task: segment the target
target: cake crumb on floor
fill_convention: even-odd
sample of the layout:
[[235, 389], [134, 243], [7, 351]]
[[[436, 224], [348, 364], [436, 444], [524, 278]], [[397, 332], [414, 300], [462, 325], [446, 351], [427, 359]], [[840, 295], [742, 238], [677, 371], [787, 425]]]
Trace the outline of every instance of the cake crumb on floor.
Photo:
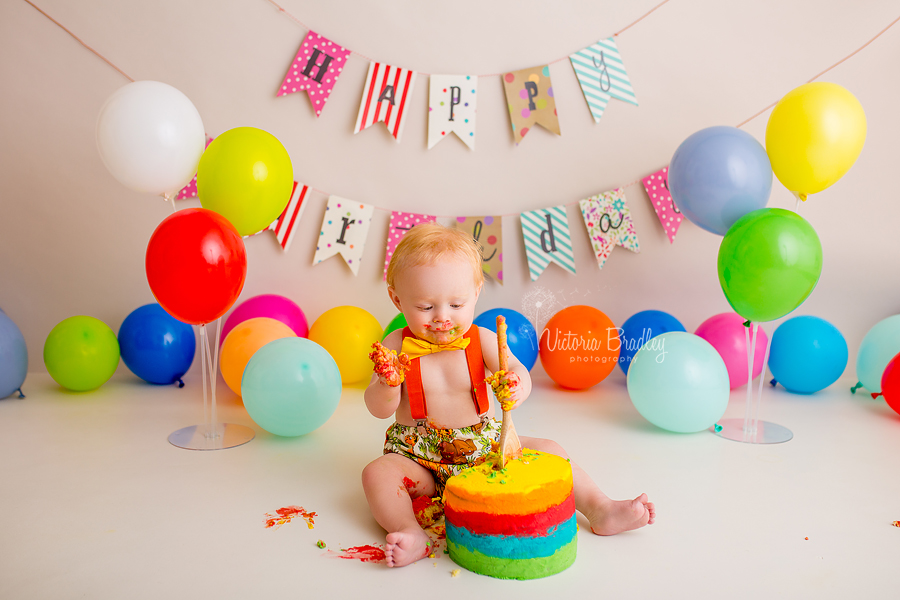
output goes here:
[[453, 577], [457, 577], [459, 576], [461, 572], [460, 569], [455, 569], [451, 571], [451, 576]]

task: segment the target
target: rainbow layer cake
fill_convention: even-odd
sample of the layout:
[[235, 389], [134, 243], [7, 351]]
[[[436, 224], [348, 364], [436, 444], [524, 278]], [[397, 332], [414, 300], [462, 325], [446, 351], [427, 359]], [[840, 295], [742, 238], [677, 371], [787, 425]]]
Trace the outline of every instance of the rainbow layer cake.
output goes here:
[[448, 480], [444, 494], [447, 545], [451, 559], [470, 571], [503, 579], [531, 579], [544, 577], [563, 571], [574, 562], [576, 555], [576, 525], [572, 469], [567, 459], [551, 454], [525, 448], [521, 458], [509, 460], [503, 470], [495, 470], [493, 457], [483, 464], [466, 469]]

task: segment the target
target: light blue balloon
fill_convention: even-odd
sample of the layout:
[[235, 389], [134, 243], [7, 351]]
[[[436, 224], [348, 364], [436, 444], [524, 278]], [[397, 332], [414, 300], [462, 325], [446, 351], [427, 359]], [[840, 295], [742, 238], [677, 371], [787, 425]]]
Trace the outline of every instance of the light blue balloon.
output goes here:
[[674, 203], [687, 219], [708, 231], [723, 236], [736, 221], [749, 212], [765, 207], [770, 196], [773, 174], [769, 159], [764, 148], [753, 136], [735, 127], [716, 126], [700, 130], [687, 138], [678, 148], [672, 158], [668, 173], [668, 187]]
[[23, 336], [17, 325], [0, 309], [0, 399], [5, 398], [17, 390], [21, 393], [20, 389], [27, 375], [28, 363], [27, 347]]
[[721, 357], [712, 345], [702, 338], [688, 332], [667, 332], [648, 341], [632, 359], [627, 378], [627, 388], [634, 406], [643, 417], [656, 426], [669, 431], [680, 433], [698, 432], [707, 429], [716, 423], [725, 412], [729, 400], [730, 386], [727, 369]]
[[841, 376], [848, 362], [848, 346], [843, 336], [837, 328], [823, 319], [812, 316], [798, 316], [785, 321], [775, 331], [772, 337], [768, 366], [777, 382], [783, 385], [790, 393], [811, 394], [830, 386]]
[[881, 379], [888, 362], [900, 352], [900, 315], [894, 315], [879, 322], [870, 329], [862, 341], [857, 356], [856, 371], [860, 383], [869, 391], [877, 394], [881, 392]]
[[342, 389], [342, 381], [337, 364], [327, 351], [318, 344], [306, 338], [291, 337], [275, 340], [265, 345], [253, 354], [243, 373], [241, 389], [244, 406], [255, 423], [272, 434], [289, 437], [300, 436], [315, 430], [326, 422], [336, 410]]

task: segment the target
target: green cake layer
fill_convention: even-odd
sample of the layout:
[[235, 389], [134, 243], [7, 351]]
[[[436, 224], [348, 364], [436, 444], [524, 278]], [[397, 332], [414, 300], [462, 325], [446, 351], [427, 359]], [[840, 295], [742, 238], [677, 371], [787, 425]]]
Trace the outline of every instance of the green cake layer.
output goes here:
[[551, 556], [523, 559], [507, 559], [488, 556], [476, 550], [471, 550], [447, 539], [447, 545], [453, 559], [459, 565], [471, 571], [497, 578], [521, 580], [541, 578], [561, 572], [570, 566], [576, 558], [577, 536]]

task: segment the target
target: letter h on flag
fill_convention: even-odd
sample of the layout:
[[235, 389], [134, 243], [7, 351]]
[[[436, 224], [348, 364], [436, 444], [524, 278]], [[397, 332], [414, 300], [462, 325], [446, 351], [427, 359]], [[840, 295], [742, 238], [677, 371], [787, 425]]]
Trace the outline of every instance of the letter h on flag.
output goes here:
[[576, 272], [565, 206], [560, 206], [524, 212], [520, 214], [527, 259], [529, 264], [530, 276], [532, 281], [536, 280], [551, 262], [555, 262], [573, 274]]
[[410, 70], [374, 62], [370, 63], [354, 133], [357, 133], [379, 121], [384, 122], [393, 137], [399, 142], [405, 120], [404, 118], [409, 105], [417, 73]]
[[339, 77], [350, 53], [349, 50], [310, 30], [301, 45], [277, 93], [278, 97], [306, 89], [318, 118]]

